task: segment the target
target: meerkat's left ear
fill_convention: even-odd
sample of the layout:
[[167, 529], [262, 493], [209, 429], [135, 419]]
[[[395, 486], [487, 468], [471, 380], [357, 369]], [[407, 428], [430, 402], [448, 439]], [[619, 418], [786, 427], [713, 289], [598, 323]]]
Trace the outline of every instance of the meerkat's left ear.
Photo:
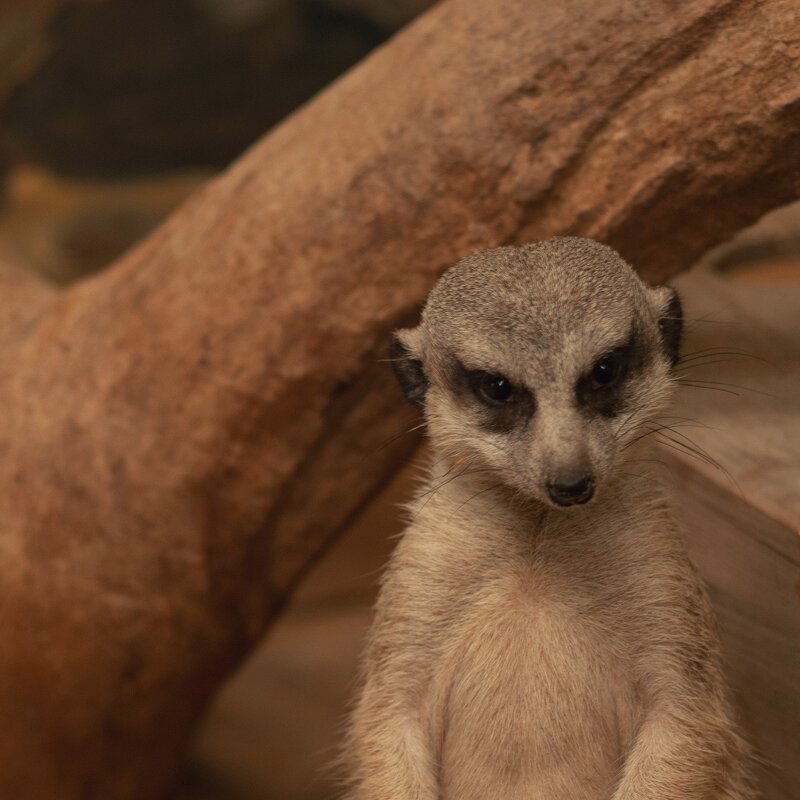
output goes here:
[[419, 328], [397, 330], [393, 335], [390, 347], [390, 356], [392, 365], [399, 384], [409, 402], [419, 408], [423, 408], [425, 396], [428, 386], [428, 380], [424, 370], [421, 354], [421, 333]]
[[659, 286], [651, 290], [658, 315], [658, 325], [664, 352], [673, 367], [679, 361], [683, 329], [683, 314], [680, 298], [676, 290], [667, 286]]

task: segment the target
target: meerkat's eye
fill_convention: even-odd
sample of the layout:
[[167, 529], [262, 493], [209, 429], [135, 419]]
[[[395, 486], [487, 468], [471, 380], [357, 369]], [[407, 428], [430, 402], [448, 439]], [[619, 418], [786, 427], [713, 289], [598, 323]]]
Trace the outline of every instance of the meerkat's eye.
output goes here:
[[616, 350], [600, 359], [594, 366], [590, 374], [590, 388], [595, 391], [604, 389], [612, 386], [618, 383], [624, 376], [627, 366], [627, 357], [625, 352], [621, 350]]
[[472, 385], [477, 395], [485, 402], [491, 405], [503, 404], [508, 402], [513, 398], [515, 391], [515, 387], [505, 376], [478, 371], [472, 374]]

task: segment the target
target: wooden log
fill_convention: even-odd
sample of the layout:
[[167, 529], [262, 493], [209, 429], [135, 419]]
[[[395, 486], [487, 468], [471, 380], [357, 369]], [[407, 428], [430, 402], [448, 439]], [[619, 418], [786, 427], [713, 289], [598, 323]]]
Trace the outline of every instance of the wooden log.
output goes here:
[[[388, 330], [410, 317], [441, 270], [472, 249], [559, 233], [589, 234], [612, 243], [654, 280], [679, 270], [710, 245], [798, 192], [797, 5], [786, 1], [691, 0], [680, 7], [652, 0], [550, 3], [515, 0], [450, 0], [438, 6], [260, 142], [113, 268], [56, 296], [3, 353], [0, 484], [1, 551], [0, 790], [14, 798], [157, 798], [168, 788], [186, 735], [207, 697], [259, 637], [313, 558], [414, 447], [413, 435], [380, 444], [411, 424], [381, 359]], [[27, 301], [11, 288], [1, 299], [11, 315]]]
[[677, 369], [682, 386], [676, 404], [674, 430], [664, 431], [664, 454], [675, 488], [675, 505], [683, 519], [690, 551], [709, 588], [720, 628], [729, 679], [736, 693], [743, 724], [758, 756], [758, 785], [765, 800], [793, 800], [800, 782], [797, 742], [800, 731], [800, 418], [800, 359], [800, 284], [753, 285], [726, 279], [707, 271], [684, 275], [676, 282], [684, 297], [689, 330], [686, 343], [687, 361]]
[[0, 354], [5, 350], [13, 351], [15, 346], [28, 335], [36, 321], [46, 313], [56, 295], [54, 288], [41, 279], [25, 264], [12, 253], [0, 248], [0, 317]]

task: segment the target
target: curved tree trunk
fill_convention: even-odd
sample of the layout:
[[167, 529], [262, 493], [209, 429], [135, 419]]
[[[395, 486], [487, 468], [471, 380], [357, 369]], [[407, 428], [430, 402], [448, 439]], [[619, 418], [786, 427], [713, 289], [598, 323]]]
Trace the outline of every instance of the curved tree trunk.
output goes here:
[[450, 0], [439, 5], [266, 137], [110, 270], [55, 296], [4, 273], [1, 298], [9, 330], [0, 360], [4, 413], [0, 419], [0, 502], [2, 570], [0, 581], [0, 795], [18, 798], [150, 798], [165, 792], [188, 730], [209, 694], [258, 639], [309, 562], [414, 446], [413, 434], [379, 445], [410, 423], [382, 357], [389, 330], [412, 316], [437, 275], [460, 256], [481, 247], [566, 233], [596, 236], [621, 250], [649, 279], [661, 279], [687, 266], [698, 254], [769, 209], [797, 196], [799, 156], [798, 6], [793, 0], [691, 0], [681, 4], [644, 0], [551, 3], [544, 0]]

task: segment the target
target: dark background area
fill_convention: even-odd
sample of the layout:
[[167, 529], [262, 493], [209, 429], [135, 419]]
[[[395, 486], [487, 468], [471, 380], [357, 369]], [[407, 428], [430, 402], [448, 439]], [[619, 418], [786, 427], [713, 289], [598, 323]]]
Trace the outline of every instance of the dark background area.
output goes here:
[[44, 274], [63, 284], [103, 266], [144, 235], [197, 186], [227, 164], [277, 122], [340, 75], [431, 3], [427, 0], [5, 0], [0, 7], [0, 239], [8, 241]]

